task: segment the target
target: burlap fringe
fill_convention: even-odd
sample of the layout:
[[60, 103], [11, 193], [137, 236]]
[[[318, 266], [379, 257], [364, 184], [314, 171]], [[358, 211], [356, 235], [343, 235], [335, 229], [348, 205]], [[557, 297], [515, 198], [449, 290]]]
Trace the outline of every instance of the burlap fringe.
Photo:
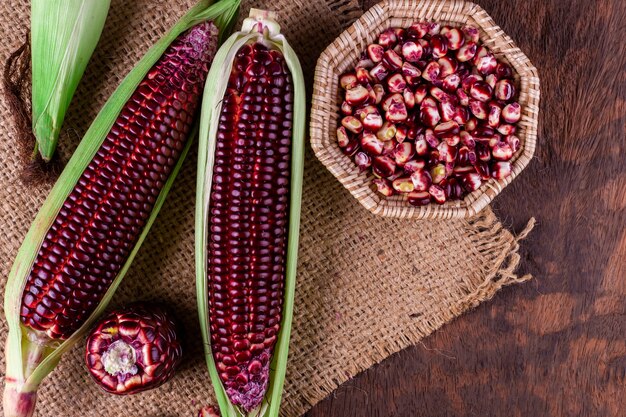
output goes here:
[[[492, 298], [502, 287], [525, 282], [532, 279], [532, 275], [526, 274], [520, 277], [515, 272], [521, 259], [519, 252], [520, 246], [519, 242], [527, 237], [537, 223], [534, 217], [529, 220], [522, 231], [516, 237], [508, 233], [491, 210], [485, 210], [467, 221], [467, 233], [473, 233], [471, 237], [475, 243], [477, 250], [484, 254], [496, 256], [491, 264], [483, 266], [484, 281], [479, 284], [468, 284], [469, 291], [455, 300], [453, 294], [449, 294], [450, 299], [439, 311], [421, 312], [410, 316], [412, 320], [409, 324], [401, 322], [402, 329], [394, 333], [394, 337], [378, 337], [374, 343], [368, 343], [368, 349], [361, 352], [357, 361], [341, 363], [342, 373], [330, 378], [324, 377], [317, 372], [315, 385], [300, 389], [299, 396], [286, 398], [280, 415], [287, 417], [299, 416], [329, 395], [335, 395], [337, 387], [364, 371], [386, 359], [399, 351], [422, 342], [424, 338], [461, 315], [476, 307], [483, 302]], [[355, 339], [355, 350], [360, 346]], [[347, 326], [344, 331], [354, 330]], [[297, 361], [299, 366], [303, 365], [302, 361]], [[377, 330], [379, 325], [373, 325]], [[366, 338], [371, 336], [361, 335]], [[508, 249], [502, 249], [508, 245]], [[393, 329], [387, 329], [389, 333]]]
[[332, 0], [327, 2], [329, 9], [333, 11], [336, 15], [338, 20], [343, 28], [345, 27], [361, 16], [362, 12], [361, 8], [355, 7], [354, 0]]
[[[459, 314], [470, 308], [474, 308], [484, 301], [492, 298], [502, 287], [514, 284], [525, 282], [533, 278], [531, 274], [526, 274], [520, 277], [514, 272], [517, 268], [521, 259], [519, 252], [520, 247], [519, 242], [525, 239], [533, 229], [536, 223], [536, 219], [531, 217], [522, 231], [516, 236], [512, 242], [508, 252], [503, 252], [497, 261], [501, 266], [499, 270], [492, 276], [488, 276], [482, 284], [476, 288], [476, 290], [467, 295], [461, 303], [462, 307], [458, 313]], [[496, 222], [493, 226], [492, 232], [496, 232], [503, 227], [500, 222]]]

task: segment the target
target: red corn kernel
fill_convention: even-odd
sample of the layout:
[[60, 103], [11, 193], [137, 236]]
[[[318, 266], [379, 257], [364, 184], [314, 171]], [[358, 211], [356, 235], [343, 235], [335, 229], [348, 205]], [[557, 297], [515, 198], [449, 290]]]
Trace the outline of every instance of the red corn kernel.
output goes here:
[[384, 179], [376, 179], [372, 182], [377, 188], [378, 192], [385, 196], [390, 196], [394, 194], [394, 192], [390, 182], [388, 180]]
[[[369, 82], [363, 84], [370, 95], [351, 112], [363, 123], [365, 132], [343, 149], [344, 153], [354, 154], [361, 150], [356, 163], [360, 168], [368, 165], [367, 157], [372, 158], [371, 169], [375, 176], [388, 181], [380, 183], [384, 194], [394, 195], [406, 193], [409, 204], [418, 205], [460, 199], [492, 177], [495, 161], [508, 162], [519, 149], [520, 141], [515, 135], [522, 108], [517, 101], [512, 66], [500, 61], [480, 41], [479, 30], [472, 26], [455, 27], [432, 22], [418, 22], [406, 29], [392, 28], [385, 30], [379, 37], [378, 42], [368, 46], [362, 56], [371, 70], [368, 75], [379, 83], [370, 88]], [[424, 189], [424, 181], [413, 184], [413, 191], [406, 183], [407, 175], [421, 176], [421, 172], [427, 172], [431, 183]], [[378, 108], [384, 122], [381, 126], [380, 116], [359, 116], [370, 107]], [[504, 175], [508, 166], [498, 166], [497, 175]], [[435, 195], [427, 194], [432, 184]], [[343, 115], [350, 116], [349, 109]]]

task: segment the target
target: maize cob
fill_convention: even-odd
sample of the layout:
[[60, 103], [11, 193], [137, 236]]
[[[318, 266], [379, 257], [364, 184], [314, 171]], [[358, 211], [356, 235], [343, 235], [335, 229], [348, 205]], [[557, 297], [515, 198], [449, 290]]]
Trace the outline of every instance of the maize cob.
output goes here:
[[31, 6], [31, 23], [32, 99], [32, 128], [36, 139], [34, 156], [39, 151], [44, 161], [50, 161], [54, 153], [66, 111], [99, 39], [108, 13], [110, 0], [33, 0]]
[[62, 354], [69, 349], [107, 305], [129, 266], [163, 202], [190, 146], [189, 135], [201, 88], [217, 46], [217, 34], [227, 28], [239, 5], [239, 0], [225, 0], [212, 6], [208, 0], [203, 0], [188, 12], [144, 57], [107, 102], [90, 128], [41, 209], [25, 239], [10, 274], [5, 296], [5, 311], [9, 327], [7, 343], [7, 367], [4, 400], [5, 417], [30, 416], [34, 409], [37, 389], [43, 378], [54, 369]]
[[279, 328], [282, 303], [285, 266], [289, 165], [292, 119], [292, 84], [280, 51], [270, 51], [261, 43], [243, 46], [238, 52], [222, 108], [217, 136], [210, 204], [209, 224], [210, 236], [207, 251], [207, 263], [209, 294], [209, 315], [212, 351], [222, 381], [232, 402], [248, 411], [258, 407], [266, 391], [269, 377], [269, 362]]
[[22, 323], [34, 330], [45, 332], [50, 339], [65, 339], [75, 332], [95, 309], [124, 264], [154, 206], [156, 199], [183, 149], [191, 127], [201, 88], [217, 45], [217, 29], [213, 23], [207, 22], [196, 26], [174, 41], [131, 96], [100, 147], [64, 203], [46, 235], [27, 280], [22, 300], [21, 317]]
[[94, 381], [107, 392], [120, 395], [136, 393], [158, 387], [170, 379], [182, 358], [181, 342], [177, 334], [176, 324], [172, 316], [165, 310], [158, 306], [138, 304], [112, 312], [98, 322], [87, 338], [85, 357], [87, 367]]
[[219, 74], [215, 66], [210, 72], [207, 83], [203, 105], [199, 156], [196, 240], [197, 276], [199, 312], [211, 375], [223, 417], [277, 415], [284, 378], [291, 321], [297, 249], [302, 171], [304, 115], [304, 91], [302, 74], [296, 55], [279, 32], [279, 27], [268, 12], [252, 10], [241, 31], [233, 35], [218, 52]]

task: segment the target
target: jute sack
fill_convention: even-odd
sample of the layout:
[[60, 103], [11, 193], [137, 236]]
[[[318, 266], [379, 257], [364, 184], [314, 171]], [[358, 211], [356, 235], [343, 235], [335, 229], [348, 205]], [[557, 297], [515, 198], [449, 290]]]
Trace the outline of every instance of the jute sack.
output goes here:
[[[503, 228], [489, 208], [471, 220], [431, 221], [423, 222], [377, 218], [362, 208], [307, 150], [304, 182], [300, 254], [295, 319], [283, 408], [284, 416], [299, 416], [342, 383], [391, 354], [413, 344], [467, 310], [490, 298], [504, 285], [529, 279], [516, 277], [518, 238]], [[147, 416], [156, 417], [194, 416], [200, 406], [215, 403], [203, 356], [196, 311], [193, 234], [196, 159], [193, 151], [179, 176], [169, 198], [113, 302], [112, 308], [136, 300], [158, 300], [170, 306], [184, 324], [187, 344], [184, 362], [173, 380], [159, 389], [132, 396], [116, 397], [101, 392], [89, 378], [83, 362], [83, 343], [67, 353], [53, 374], [44, 381], [39, 396], [38, 416], [91, 417]], [[103, 36], [71, 106], [60, 141], [60, 158], [66, 161], [100, 107], [135, 62], [194, 1], [139, 0], [133, 1], [113, 0]], [[2, 294], [8, 273], [21, 241], [50, 187], [27, 188], [19, 183], [20, 166], [15, 149], [15, 133], [6, 102], [0, 99], [0, 270]], [[322, 49], [362, 12], [357, 1], [335, 1], [278, 0], [253, 2], [256, 8], [270, 7], [277, 11], [284, 30], [300, 57], [310, 85], [315, 62]], [[28, 26], [28, 2], [9, 0], [0, 4], [1, 61], [23, 42]], [[4, 319], [0, 324], [2, 342], [7, 331]], [[240, 13], [245, 17], [251, 4], [246, 1]], [[0, 368], [4, 370], [4, 355], [0, 353]]]

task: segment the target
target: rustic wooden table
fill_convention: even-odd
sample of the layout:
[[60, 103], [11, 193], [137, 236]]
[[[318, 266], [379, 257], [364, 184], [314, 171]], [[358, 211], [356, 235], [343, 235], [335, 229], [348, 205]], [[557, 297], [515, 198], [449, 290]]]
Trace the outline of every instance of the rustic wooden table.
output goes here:
[[[404, 350], [346, 383], [306, 415], [310, 417], [392, 416], [396, 417], [479, 416], [625, 416], [626, 410], [626, 46], [626, 0], [476, 0], [529, 57], [540, 72], [542, 88], [539, 145], [533, 162], [494, 202], [494, 208], [506, 225], [517, 231], [533, 215], [539, 223], [522, 246], [521, 273], [531, 272], [536, 278], [529, 283], [504, 289], [493, 299], [436, 332], [417, 346]], [[376, 2], [365, 1], [366, 8]]]

